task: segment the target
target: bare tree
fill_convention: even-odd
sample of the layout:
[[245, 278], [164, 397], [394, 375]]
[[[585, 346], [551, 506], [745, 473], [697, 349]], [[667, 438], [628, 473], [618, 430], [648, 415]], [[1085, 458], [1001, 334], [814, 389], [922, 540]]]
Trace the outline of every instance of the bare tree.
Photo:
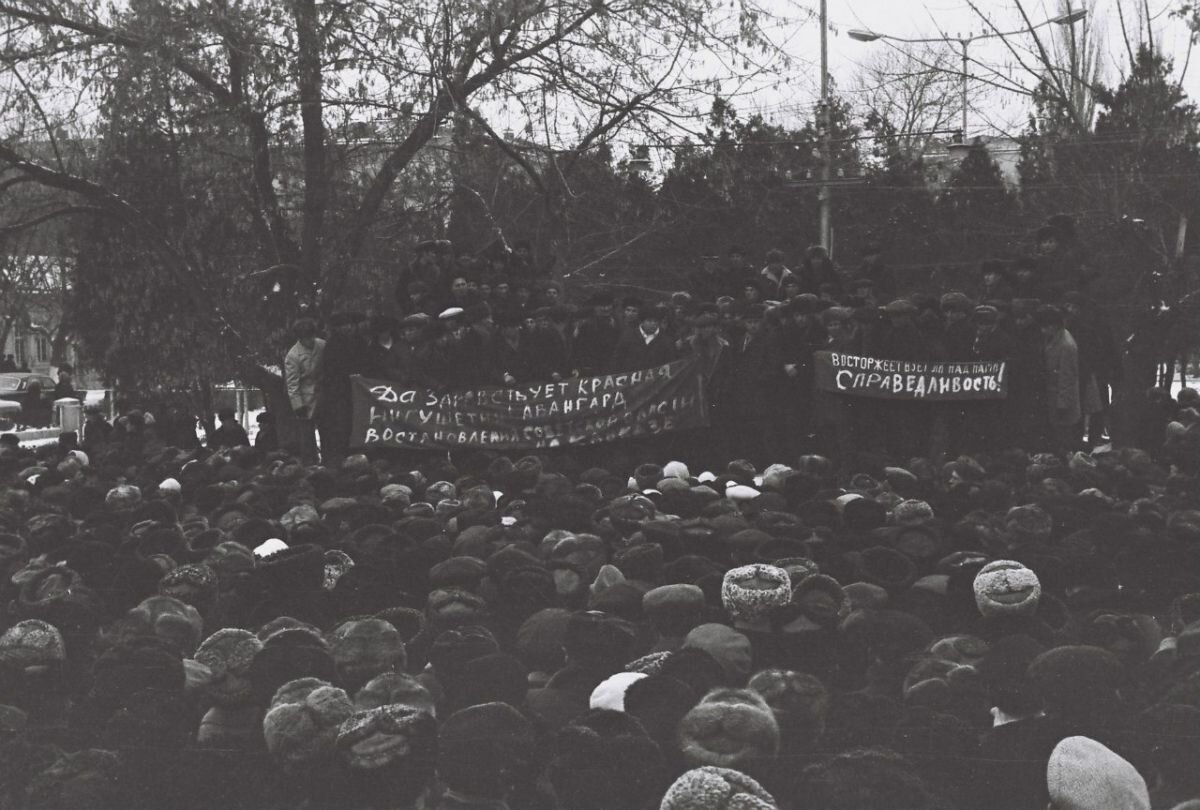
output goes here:
[[[699, 54], [714, 54], [740, 80], [779, 63], [765, 31], [773, 16], [750, 0], [531, 0], [366, 0], [320, 3], [315, 0], [208, 0], [103, 4], [88, 0], [0, 0], [0, 85], [8, 92], [0, 106], [0, 194], [27, 183], [62, 191], [61, 204], [35, 221], [19, 213], [10, 226], [24, 228], [82, 214], [116, 223], [173, 275], [177, 290], [207, 316], [201, 328], [228, 347], [244, 378], [266, 386], [265, 368], [279, 361], [257, 322], [237, 316], [240, 291], [231, 281], [226, 257], [216, 253], [208, 224], [224, 215], [231, 195], [241, 201], [236, 217], [252, 231], [256, 256], [240, 258], [259, 267], [293, 265], [306, 288], [319, 291], [322, 310], [332, 311], [382, 240], [379, 224], [407, 173], [457, 112], [478, 117], [491, 133], [504, 129], [503, 113], [526, 117], [530, 133], [567, 141], [578, 154], [633, 128], [655, 139], [690, 123], [689, 109], [706, 106], [706, 77], [695, 75]], [[63, 160], [60, 133], [77, 142], [96, 135], [97, 111], [124, 94], [136, 94], [142, 121], [158, 129], [181, 161], [208, 150], [189, 176], [191, 204], [183, 226], [164, 227], [152, 211], [121, 196], [94, 167]], [[388, 134], [375, 145], [370, 166], [349, 183], [339, 162], [353, 147], [345, 133], [358, 124], [376, 125]], [[558, 150], [550, 170], [567, 176], [574, 159]], [[532, 177], [546, 171], [525, 161]]]
[[945, 44], [926, 43], [877, 49], [861, 67], [847, 93], [856, 97], [856, 105], [865, 112], [865, 118], [872, 128], [885, 133], [891, 139], [893, 147], [910, 159], [920, 155], [936, 132], [951, 129], [960, 117], [962, 109], [957, 55]]
[[1025, 0], [1013, 0], [1024, 30], [1014, 33], [1007, 31], [975, 0], [968, 0], [969, 5], [983, 24], [985, 33], [1001, 41], [1015, 69], [1002, 70], [981, 61], [973, 61], [974, 69], [978, 70], [983, 81], [1000, 89], [1029, 97], [1049, 99], [1064, 115], [1058, 127], [1077, 135], [1091, 131], [1095, 116], [1095, 91], [1101, 76], [1098, 25], [1095, 0], [1059, 0], [1058, 9], [1053, 18], [1061, 19], [1082, 14], [1074, 24], [1050, 25], [1038, 18], [1036, 9]]

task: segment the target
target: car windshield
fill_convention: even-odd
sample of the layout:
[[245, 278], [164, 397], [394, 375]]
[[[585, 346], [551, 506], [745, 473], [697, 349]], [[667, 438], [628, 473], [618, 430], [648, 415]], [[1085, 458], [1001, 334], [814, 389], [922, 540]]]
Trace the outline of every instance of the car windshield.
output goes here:
[[21, 386], [22, 378], [17, 376], [7, 375], [0, 375], [0, 391], [15, 391], [20, 390]]

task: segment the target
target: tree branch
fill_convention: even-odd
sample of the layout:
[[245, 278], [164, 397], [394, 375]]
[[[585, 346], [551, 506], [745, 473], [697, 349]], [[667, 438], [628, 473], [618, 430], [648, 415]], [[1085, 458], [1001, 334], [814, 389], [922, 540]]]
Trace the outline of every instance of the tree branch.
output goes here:
[[109, 216], [116, 217], [116, 213], [110, 209], [96, 205], [75, 205], [61, 207], [49, 212], [10, 224], [0, 225], [0, 236], [6, 236], [26, 230], [47, 222], [63, 217], [84, 214]]

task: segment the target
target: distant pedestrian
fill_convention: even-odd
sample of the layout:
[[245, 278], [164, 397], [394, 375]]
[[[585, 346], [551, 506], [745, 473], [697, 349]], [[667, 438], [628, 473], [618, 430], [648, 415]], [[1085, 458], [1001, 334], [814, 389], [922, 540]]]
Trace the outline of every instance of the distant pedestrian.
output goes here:
[[316, 322], [309, 318], [301, 318], [295, 324], [293, 329], [297, 339], [285, 357], [285, 378], [290, 405], [294, 414], [302, 423], [302, 455], [308, 460], [316, 460], [316, 444], [313, 417], [318, 395], [325, 341], [317, 336]]

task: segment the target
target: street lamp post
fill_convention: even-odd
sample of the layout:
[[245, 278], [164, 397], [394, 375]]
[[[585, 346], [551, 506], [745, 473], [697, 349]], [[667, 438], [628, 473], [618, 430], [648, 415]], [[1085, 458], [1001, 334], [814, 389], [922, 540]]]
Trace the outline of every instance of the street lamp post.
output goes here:
[[992, 32], [956, 37], [906, 38], [865, 30], [855, 29], [847, 32], [852, 39], [863, 42], [882, 40], [912, 44], [929, 43], [947, 43], [956, 42], [960, 45], [961, 61], [961, 125], [963, 141], [967, 140], [966, 136], [968, 119], [967, 109], [969, 70], [968, 49], [971, 43], [977, 40], [1012, 36], [1031, 32], [1052, 24], [1070, 26], [1087, 17], [1087, 10], [1082, 8], [1070, 10], [1066, 13], [1024, 28], [1003, 32]]
[[821, 70], [820, 93], [821, 146], [822, 160], [822, 183], [819, 193], [820, 244], [832, 256], [832, 193], [829, 185], [832, 174], [832, 155], [831, 126], [832, 120], [829, 97], [827, 0], [820, 0], [820, 66]]

